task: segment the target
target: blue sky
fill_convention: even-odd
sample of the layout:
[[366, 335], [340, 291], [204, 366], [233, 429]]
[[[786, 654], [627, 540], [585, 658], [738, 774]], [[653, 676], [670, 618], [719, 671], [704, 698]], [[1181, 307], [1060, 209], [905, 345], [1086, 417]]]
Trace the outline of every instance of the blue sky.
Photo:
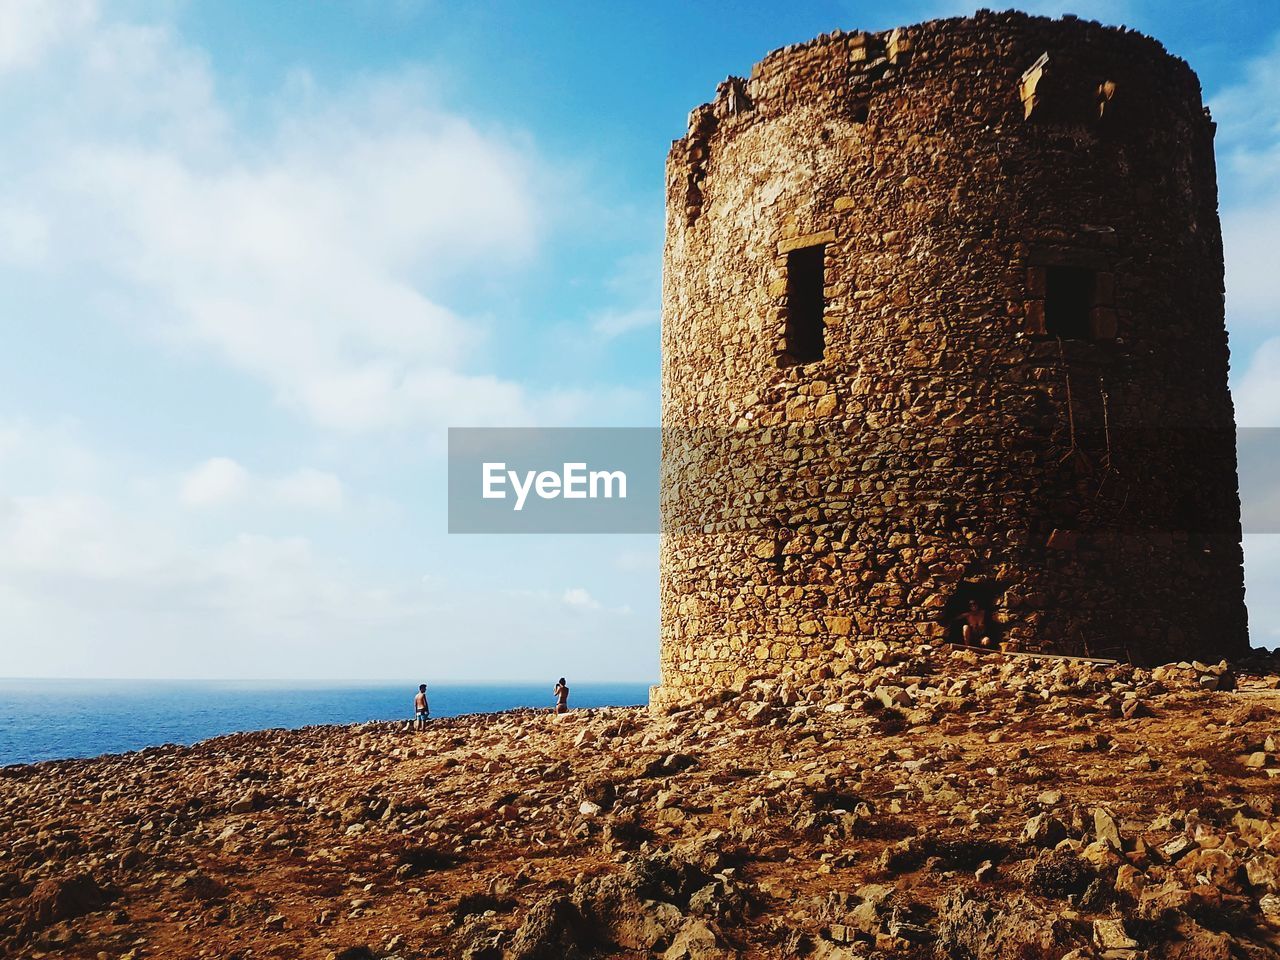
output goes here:
[[[657, 670], [656, 537], [448, 537], [445, 532], [443, 433], [449, 425], [639, 425], [656, 423], [663, 157], [691, 109], [770, 50], [836, 28], [879, 29], [973, 9], [954, 3], [481, 3], [351, 0], [345, 3], [0, 1], [0, 472], [0, 675], [500, 679], [654, 679]], [[1235, 394], [1242, 424], [1280, 427], [1280, 273], [1274, 269], [1275, 226], [1280, 220], [1280, 8], [1272, 2], [1032, 3], [1033, 13], [1075, 12], [1151, 32], [1198, 70], [1217, 121]], [[1255, 644], [1280, 641], [1280, 546], [1273, 535], [1247, 538], [1249, 598]]]

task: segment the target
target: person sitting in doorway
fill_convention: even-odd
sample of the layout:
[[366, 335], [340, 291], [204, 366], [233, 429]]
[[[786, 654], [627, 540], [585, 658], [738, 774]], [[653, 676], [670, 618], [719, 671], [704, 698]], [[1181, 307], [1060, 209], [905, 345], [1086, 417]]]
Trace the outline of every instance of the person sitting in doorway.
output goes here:
[[962, 630], [963, 641], [966, 646], [978, 646], [988, 648], [993, 646], [991, 622], [986, 610], [981, 606], [977, 600], [971, 599], [968, 604], [968, 609], [955, 619], [963, 623]]

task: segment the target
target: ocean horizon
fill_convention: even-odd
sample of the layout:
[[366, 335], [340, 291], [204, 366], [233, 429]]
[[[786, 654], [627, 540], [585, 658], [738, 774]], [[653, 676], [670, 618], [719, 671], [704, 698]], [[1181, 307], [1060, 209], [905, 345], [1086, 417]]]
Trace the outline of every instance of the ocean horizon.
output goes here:
[[[297, 680], [167, 680], [0, 678], [0, 766], [128, 752], [165, 744], [188, 745], [220, 735], [254, 730], [411, 719], [417, 684], [395, 681]], [[427, 685], [432, 718], [524, 708], [551, 708], [554, 678], [549, 682], [470, 683], [460, 682]], [[650, 682], [570, 682], [572, 709], [646, 704]]]

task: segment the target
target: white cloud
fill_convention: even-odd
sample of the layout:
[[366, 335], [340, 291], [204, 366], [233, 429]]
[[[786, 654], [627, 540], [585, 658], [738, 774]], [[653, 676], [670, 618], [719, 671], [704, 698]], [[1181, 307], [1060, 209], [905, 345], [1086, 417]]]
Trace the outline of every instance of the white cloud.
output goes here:
[[[7, 642], [0, 645], [0, 676], [393, 678], [428, 676], [443, 679], [527, 679], [547, 670], [547, 658], [572, 661], [579, 677], [620, 679], [651, 672], [650, 625], [634, 623], [629, 610], [602, 608], [584, 588], [568, 591], [569, 602], [538, 590], [493, 593], [429, 580], [425, 590], [421, 575], [370, 575], [301, 535], [266, 535], [243, 530], [204, 543], [183, 526], [183, 512], [165, 514], [162, 504], [87, 493], [10, 497], [0, 488], [0, 618]], [[621, 651], [598, 642], [601, 628], [615, 639], [628, 630], [639, 635]], [[476, 609], [486, 610], [484, 629], [476, 628]]]
[[601, 604], [593, 598], [587, 590], [579, 587], [565, 589], [562, 599], [563, 603], [569, 607], [592, 610], [600, 609]]
[[224, 457], [215, 457], [206, 461], [185, 475], [181, 482], [180, 499], [182, 503], [193, 506], [210, 506], [234, 501], [244, 496], [249, 487], [249, 474], [237, 461]]
[[10, 560], [19, 563], [27, 570], [67, 573], [91, 579], [110, 579], [125, 569], [138, 569], [142, 559], [130, 552], [131, 543], [117, 540], [113, 527], [110, 508], [101, 498], [87, 494], [51, 494], [43, 496], [21, 496], [9, 498], [0, 514], [6, 536], [2, 540]]
[[533, 246], [533, 212], [519, 155], [501, 140], [487, 138], [457, 118], [415, 109], [408, 88], [393, 122], [368, 101], [388, 94], [373, 91], [342, 108], [290, 120], [264, 158], [237, 159], [210, 169], [207, 161], [128, 143], [97, 144], [64, 156], [58, 183], [81, 217], [112, 227], [110, 246], [88, 252], [134, 284], [136, 295], [152, 301], [157, 335], [208, 347], [225, 361], [270, 385], [280, 400], [326, 426], [361, 429], [446, 421], [465, 412], [492, 423], [519, 414], [528, 401], [519, 385], [463, 370], [480, 341], [471, 326], [424, 292], [423, 282], [446, 262], [460, 268], [472, 256], [499, 263], [527, 253]]
[[337, 510], [344, 505], [346, 493], [342, 480], [333, 473], [307, 466], [276, 477], [256, 476], [234, 459], [223, 457], [212, 457], [185, 474], [180, 480], [179, 501], [186, 506], [201, 507], [246, 502], [275, 505], [307, 510]]
[[1265, 52], [1243, 63], [1241, 81], [1218, 92], [1210, 98], [1211, 112], [1218, 126], [1217, 137], [1221, 149], [1241, 174], [1255, 174], [1274, 184], [1278, 170], [1272, 165], [1256, 165], [1250, 157], [1274, 155], [1280, 144], [1280, 104], [1270, 93], [1280, 87], [1280, 35], [1276, 35]]
[[633, 613], [631, 607], [625, 604], [617, 607], [610, 607], [596, 599], [587, 589], [580, 587], [570, 587], [557, 594], [546, 589], [508, 588], [503, 590], [503, 596], [523, 602], [535, 603], [541, 611], [556, 609], [578, 613], [591, 612], [619, 616], [629, 616]]
[[338, 560], [318, 555], [307, 537], [240, 533], [223, 542], [202, 545], [138, 509], [127, 510], [100, 496], [19, 498], [0, 514], [0, 615], [13, 642], [0, 651], [0, 675], [122, 676], [307, 676], [378, 672], [362, 657], [360, 667], [342, 661], [341, 650], [361, 640], [382, 643], [428, 621], [438, 606], [414, 591], [374, 584]]
[[[1245, 363], [1232, 385], [1238, 423], [1247, 427], [1280, 427], [1280, 273], [1274, 268], [1275, 225], [1280, 222], [1280, 103], [1270, 94], [1280, 83], [1280, 36], [1263, 55], [1244, 64], [1244, 80], [1213, 97], [1209, 106], [1218, 124], [1217, 145], [1224, 206], [1222, 214], [1227, 270], [1228, 320], [1233, 332], [1267, 336]], [[1280, 608], [1275, 601], [1280, 580], [1280, 535], [1263, 533], [1244, 536], [1246, 594], [1252, 645], [1275, 647], [1280, 640]], [[1274, 484], [1268, 470], [1270, 432], [1248, 438], [1253, 448], [1242, 451], [1242, 480], [1250, 500], [1244, 504], [1245, 521], [1266, 524], [1275, 516], [1269, 502]]]
[[[588, 326], [598, 340], [609, 341], [640, 330], [657, 327], [660, 321], [661, 278], [660, 232], [655, 237], [656, 247], [645, 254], [628, 254], [618, 259], [604, 285], [614, 306], [600, 311], [588, 318]], [[638, 224], [635, 229], [639, 232], [647, 232], [649, 226]]]
[[[267, 97], [225, 94], [208, 57], [165, 26], [121, 22], [89, 3], [0, 0], [0, 255], [7, 281], [31, 278], [31, 302], [54, 304], [21, 331], [41, 350], [91, 326], [118, 361], [147, 340], [191, 360], [191, 408], [245, 419], [245, 444], [230, 455], [176, 466], [145, 446], [122, 452], [94, 427], [94, 447], [81, 443], [76, 423], [0, 423], [0, 633], [0, 675], [387, 676], [430, 662], [435, 675], [459, 677], [476, 668], [475, 645], [513, 676], [532, 676], [546, 650], [572, 650], [583, 676], [619, 676], [622, 658], [594, 643], [601, 625], [615, 638], [628, 609], [602, 606], [587, 592], [566, 603], [557, 588], [512, 599], [460, 582], [424, 590], [419, 563], [440, 548], [358, 562], [371, 525], [413, 522], [423, 505], [396, 503], [362, 456], [405, 445], [405, 433], [359, 438], [298, 433], [298, 443], [330, 463], [345, 455], [358, 464], [345, 479], [317, 467], [261, 467], [258, 390], [240, 391], [236, 380], [251, 381], [282, 406], [326, 430], [365, 431], [439, 425], [570, 423], [587, 412], [605, 419], [637, 410], [636, 391], [575, 385], [533, 388], [492, 371], [487, 354], [502, 317], [462, 315], [454, 297], [491, 283], [499, 272], [527, 269], [541, 249], [548, 198], [536, 146], [520, 133], [474, 122], [440, 105], [430, 76], [413, 70], [322, 86], [298, 71]], [[173, 371], [148, 355], [138, 367], [166, 386]], [[67, 377], [58, 404], [76, 404], [76, 380]], [[648, 634], [630, 653], [651, 664]], [[470, 583], [492, 580], [489, 566]], [[478, 631], [473, 611], [487, 611]]]
[[652, 573], [656, 576], [659, 563], [659, 550], [658, 537], [654, 536], [641, 546], [628, 548], [617, 553], [613, 559], [613, 564], [618, 570], [630, 573]]
[[0, 5], [0, 72], [27, 68], [39, 63], [49, 50], [90, 25], [97, 16], [97, 5], [91, 0], [5, 0]]
[[1280, 534], [1259, 534], [1244, 536], [1246, 596], [1249, 619], [1251, 645], [1274, 648], [1280, 645]]
[[[0, 616], [8, 642], [0, 646], [0, 675], [205, 676], [289, 674], [287, 667], [307, 642], [353, 639], [356, 630], [429, 614], [424, 600], [371, 584], [340, 562], [317, 556], [308, 537], [238, 533], [208, 544], [184, 526], [187, 514], [147, 494], [152, 485], [131, 474], [124, 485], [94, 452], [79, 447], [68, 431], [0, 423], [0, 431], [12, 461], [38, 465], [32, 476], [44, 493], [17, 493], [27, 482], [6, 469], [0, 476]], [[195, 503], [229, 502], [250, 487], [249, 471], [225, 456], [207, 461], [187, 475], [183, 491]], [[320, 471], [300, 471], [284, 479], [318, 490], [329, 487]], [[307, 662], [294, 671], [298, 676], [326, 666]], [[91, 474], [82, 465], [100, 465]]]
[[1254, 353], [1243, 373], [1233, 384], [1232, 391], [1238, 425], [1249, 427], [1280, 427], [1280, 337], [1266, 340]]
[[0, 208], [0, 263], [5, 262], [20, 266], [38, 266], [46, 261], [50, 246], [49, 226], [45, 218], [37, 211], [28, 206], [14, 205]]
[[306, 73], [297, 73], [272, 97], [265, 124], [245, 125], [223, 104], [207, 57], [165, 28], [101, 21], [67, 38], [68, 64], [50, 59], [42, 68], [57, 74], [55, 103], [10, 117], [8, 142], [0, 146], [0, 260], [29, 265], [55, 263], [76, 277], [97, 276], [129, 310], [120, 320], [180, 349], [197, 348], [268, 386], [277, 400], [320, 425], [347, 431], [393, 429], [413, 425], [517, 425], [560, 420], [592, 411], [597, 389], [535, 390], [485, 370], [486, 343], [497, 320], [461, 315], [439, 293], [444, 284], [518, 268], [537, 252], [541, 235], [543, 185], [536, 150], [522, 133], [481, 126], [438, 105], [431, 76], [414, 69], [322, 90]]
[[617, 607], [609, 607], [599, 601], [586, 588], [575, 587], [566, 589], [560, 597], [561, 605], [572, 611], [600, 613], [615, 616], [629, 616], [632, 612], [630, 606], [625, 604]]
[[26, 420], [0, 417], [0, 494], [18, 495], [59, 493], [91, 487], [102, 470], [100, 458], [84, 446], [79, 437], [78, 424], [69, 420], [35, 424]]
[[16, 425], [0, 423], [0, 464], [17, 449], [22, 439], [22, 435]]
[[[1223, 212], [1223, 236], [1226, 265], [1227, 308], [1233, 330], [1237, 333], [1246, 329], [1265, 331], [1280, 331], [1280, 270], [1275, 269], [1277, 226], [1280, 222], [1280, 197], [1259, 200], [1258, 206], [1234, 208]], [[1280, 171], [1280, 156], [1276, 165]]]
[[304, 468], [274, 480], [271, 484], [272, 493], [281, 503], [298, 507], [331, 510], [340, 508], [343, 504], [345, 493], [342, 481], [335, 474], [311, 468]]
[[592, 319], [591, 324], [593, 332], [598, 336], [605, 339], [612, 339], [638, 330], [658, 326], [660, 313], [656, 310], [645, 307], [627, 311], [610, 311], [602, 313]]
[[[299, 533], [255, 531], [255, 516], [279, 525], [281, 511], [267, 510], [282, 488], [278, 481], [248, 479], [248, 496], [226, 507], [213, 527], [174, 499], [153, 496], [165, 478], [148, 479], [88, 448], [75, 451], [76, 437], [66, 428], [0, 422], [6, 451], [0, 484], [0, 676], [205, 677], [415, 677], [425, 669], [434, 678], [475, 679], [483, 664], [501, 664], [487, 679], [528, 679], [546, 669], [546, 657], [571, 659], [580, 677], [619, 679], [652, 672], [652, 646], [643, 641], [621, 652], [599, 642], [595, 631], [606, 628], [612, 638], [629, 629], [648, 641], [650, 628], [622, 610], [600, 607], [585, 589], [571, 591], [572, 604], [542, 590], [496, 591], [413, 572], [362, 569], [347, 559], [348, 552]], [[334, 490], [322, 471], [306, 470], [279, 477], [318, 490]], [[22, 493], [29, 480], [7, 468], [15, 463], [40, 465], [31, 476], [44, 493]], [[360, 539], [369, 539], [368, 514], [348, 518]], [[486, 610], [483, 628], [476, 627], [475, 610]]]
[[1222, 215], [1227, 272], [1226, 283], [1228, 315], [1233, 329], [1280, 332], [1280, 272], [1274, 269], [1276, 225], [1280, 220], [1280, 101], [1271, 93], [1280, 88], [1280, 36], [1276, 37], [1264, 53], [1243, 64], [1243, 81], [1219, 91], [1210, 101], [1210, 109], [1218, 125], [1216, 144], [1224, 205]]

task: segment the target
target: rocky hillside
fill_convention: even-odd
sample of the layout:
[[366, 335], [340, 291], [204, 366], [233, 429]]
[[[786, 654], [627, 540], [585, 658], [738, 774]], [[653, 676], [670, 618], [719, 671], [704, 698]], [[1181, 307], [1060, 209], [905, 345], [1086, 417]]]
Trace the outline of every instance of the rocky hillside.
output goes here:
[[259, 732], [127, 755], [0, 769], [0, 956], [76, 958], [487, 958], [662, 957], [672, 960], [719, 958], [986, 957], [1268, 957], [1280, 955], [1280, 693], [1275, 660], [1228, 667], [1186, 664], [1146, 670], [866, 645], [857, 669], [817, 690], [765, 679], [684, 707], [488, 715], [436, 721], [422, 734], [388, 724]]

